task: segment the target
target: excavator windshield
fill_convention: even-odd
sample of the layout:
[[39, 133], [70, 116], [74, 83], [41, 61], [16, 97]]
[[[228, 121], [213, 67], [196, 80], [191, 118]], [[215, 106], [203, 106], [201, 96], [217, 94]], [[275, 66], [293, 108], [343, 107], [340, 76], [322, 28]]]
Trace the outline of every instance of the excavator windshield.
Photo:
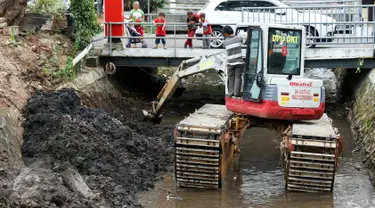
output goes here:
[[293, 75], [300, 75], [301, 69], [301, 45], [302, 31], [300, 30], [287, 29], [273, 28], [269, 28], [268, 45], [268, 57], [267, 66], [268, 74]]

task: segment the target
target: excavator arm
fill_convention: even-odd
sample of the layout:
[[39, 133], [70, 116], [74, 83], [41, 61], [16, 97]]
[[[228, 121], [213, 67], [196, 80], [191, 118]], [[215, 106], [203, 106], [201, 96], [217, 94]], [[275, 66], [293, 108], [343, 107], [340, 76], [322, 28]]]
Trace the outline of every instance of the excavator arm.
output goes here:
[[209, 70], [213, 70], [217, 71], [220, 78], [225, 82], [226, 78], [226, 72], [225, 74], [226, 64], [226, 54], [221, 52], [215, 54], [197, 57], [183, 61], [178, 68], [171, 77], [166, 83], [158, 95], [156, 101], [152, 101], [152, 107], [150, 111], [144, 110], [142, 112], [144, 121], [151, 121], [158, 124], [161, 120], [162, 116], [161, 112], [166, 103], [167, 99], [173, 94], [179, 85], [182, 79], [193, 75], [199, 73]]

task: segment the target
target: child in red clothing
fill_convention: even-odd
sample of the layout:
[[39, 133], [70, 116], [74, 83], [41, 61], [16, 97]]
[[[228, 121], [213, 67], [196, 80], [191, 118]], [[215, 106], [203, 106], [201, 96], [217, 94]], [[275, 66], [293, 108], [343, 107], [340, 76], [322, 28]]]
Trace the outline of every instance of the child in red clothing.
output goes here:
[[203, 25], [203, 48], [205, 49], [209, 49], [210, 47], [210, 39], [207, 39], [211, 36], [212, 30], [212, 29], [211, 25], [210, 25], [205, 17], [205, 13], [201, 13], [200, 16], [200, 20], [201, 28]]
[[184, 48], [185, 47], [186, 49], [188, 45], [190, 49], [191, 48], [193, 47], [192, 42], [191, 36], [192, 37], [194, 37], [196, 30], [196, 24], [200, 23], [199, 22], [199, 18], [200, 18], [198, 14], [193, 14], [193, 12], [189, 11], [188, 13], [187, 11], [187, 15], [188, 33], [188, 38], [185, 42]]
[[156, 37], [160, 37], [155, 39], [155, 45], [154, 49], [158, 48], [159, 43], [160, 45], [160, 39], [163, 45], [163, 48], [166, 49], [166, 43], [165, 38], [160, 38], [166, 36], [166, 25], [165, 14], [164, 12], [160, 12], [158, 18], [153, 21], [153, 23], [156, 27]]

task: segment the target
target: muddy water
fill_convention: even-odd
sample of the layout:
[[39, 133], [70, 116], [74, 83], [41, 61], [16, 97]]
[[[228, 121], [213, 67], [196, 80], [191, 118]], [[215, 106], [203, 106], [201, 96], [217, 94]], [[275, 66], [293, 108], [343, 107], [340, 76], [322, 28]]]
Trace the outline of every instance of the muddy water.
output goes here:
[[[324, 208], [339, 207], [349, 208], [364, 207], [375, 207], [375, 191], [371, 184], [365, 169], [362, 165], [360, 153], [356, 151], [356, 146], [351, 134], [349, 124], [344, 116], [333, 113], [329, 116], [334, 119], [334, 125], [339, 128], [341, 133], [344, 137], [344, 151], [341, 166], [337, 173], [333, 193], [307, 193], [285, 192], [284, 185], [284, 174], [283, 169], [279, 167], [279, 154], [278, 141], [273, 132], [266, 129], [258, 128], [249, 129], [241, 142], [241, 154], [238, 160], [234, 162], [225, 179], [222, 188], [215, 190], [203, 190], [180, 188], [176, 189], [174, 175], [172, 171], [164, 175], [163, 181], [157, 183], [154, 189], [139, 195], [140, 202], [147, 208], [227, 208], [234, 207], [238, 208], [257, 207], [280, 207], [301, 208], [320, 207]], [[204, 103], [224, 102], [210, 98], [222, 98], [223, 89], [211, 90], [199, 89], [190, 89], [181, 97], [176, 99], [190, 99], [195, 97], [195, 93], [199, 92], [200, 98], [194, 102], [186, 102], [186, 100], [175, 102], [171, 101], [167, 108], [177, 107], [192, 112]], [[329, 70], [312, 69], [306, 72], [307, 77], [323, 79], [326, 90], [327, 103], [335, 103], [337, 98], [336, 81], [334, 74]], [[163, 119], [163, 124], [174, 124], [181, 120], [180, 116], [173, 116], [169, 115]], [[192, 82], [196, 88], [196, 80], [206, 80], [213, 76], [207, 75], [203, 77], [196, 77]], [[202, 92], [208, 94], [202, 97]], [[173, 194], [167, 194], [168, 190]]]
[[[279, 157], [279, 151], [275, 135], [270, 130], [259, 128], [255, 128], [248, 130], [241, 143], [241, 154], [237, 162], [234, 162], [225, 179], [224, 184], [221, 189], [216, 190], [176, 189], [173, 173], [169, 173], [165, 175], [163, 181], [157, 183], [155, 189], [141, 194], [139, 198], [142, 204], [147, 208], [192, 208], [203, 208], [213, 207], [218, 208], [241, 207], [307, 207], [320, 207], [324, 208], [339, 207], [375, 207], [375, 192], [369, 180], [365, 169], [362, 165], [360, 153], [356, 152], [355, 144], [351, 134], [349, 124], [343, 116], [335, 115], [331, 115], [335, 124], [340, 130], [345, 139], [343, 156], [341, 166], [337, 173], [333, 193], [307, 193], [285, 192], [284, 188], [283, 169], [278, 167]], [[174, 123], [179, 120], [176, 116], [163, 120], [167, 123]], [[166, 196], [168, 195], [166, 190], [172, 192], [168, 200]]]

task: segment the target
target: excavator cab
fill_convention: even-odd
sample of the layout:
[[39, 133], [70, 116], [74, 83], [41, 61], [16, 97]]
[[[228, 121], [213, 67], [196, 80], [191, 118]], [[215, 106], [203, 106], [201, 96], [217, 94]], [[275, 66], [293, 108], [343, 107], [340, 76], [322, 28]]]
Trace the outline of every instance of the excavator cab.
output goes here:
[[[240, 98], [236, 97], [225, 97], [227, 109], [232, 112], [238, 113], [249, 116], [268, 119], [287, 120], [314, 120], [319, 119], [323, 116], [325, 105], [325, 97], [323, 83], [321, 80], [308, 79], [304, 78], [304, 70], [305, 28], [301, 26], [274, 24], [242, 23], [237, 25], [237, 31], [242, 29], [247, 31], [246, 52], [246, 59], [243, 77], [242, 95]], [[142, 110], [139, 117], [143, 120], [159, 123], [162, 117], [161, 111], [165, 107], [165, 103], [178, 86], [182, 79], [209, 70], [215, 70], [226, 85], [226, 94], [228, 94], [226, 70], [226, 60], [227, 56], [225, 52], [219, 52], [193, 58], [183, 61], [161, 90], [150, 110]]]
[[264, 24], [254, 23], [242, 23], [237, 25], [236, 35], [239, 35], [239, 31], [247, 31], [246, 39], [246, 58], [243, 79], [242, 98], [230, 97], [226, 97], [226, 105], [228, 110], [234, 112], [262, 118], [288, 120], [313, 120], [318, 119], [323, 115], [325, 106], [324, 102], [325, 98], [322, 80], [304, 79], [304, 70], [305, 28], [301, 26]]

